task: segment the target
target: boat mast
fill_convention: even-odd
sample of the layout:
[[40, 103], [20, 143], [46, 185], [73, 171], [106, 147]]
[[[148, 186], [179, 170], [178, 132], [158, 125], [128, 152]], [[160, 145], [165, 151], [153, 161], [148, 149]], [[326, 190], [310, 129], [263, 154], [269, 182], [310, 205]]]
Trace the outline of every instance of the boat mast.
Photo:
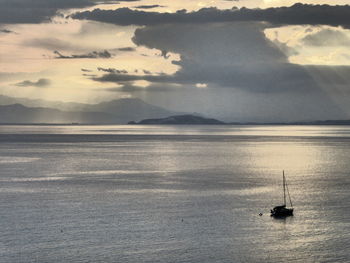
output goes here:
[[288, 187], [286, 180], [285, 179], [285, 183], [288, 195], [289, 201], [292, 208], [293, 206], [292, 201], [290, 195]]
[[285, 180], [284, 169], [283, 172], [283, 201], [284, 201], [283, 205], [286, 206], [286, 201], [285, 186]]

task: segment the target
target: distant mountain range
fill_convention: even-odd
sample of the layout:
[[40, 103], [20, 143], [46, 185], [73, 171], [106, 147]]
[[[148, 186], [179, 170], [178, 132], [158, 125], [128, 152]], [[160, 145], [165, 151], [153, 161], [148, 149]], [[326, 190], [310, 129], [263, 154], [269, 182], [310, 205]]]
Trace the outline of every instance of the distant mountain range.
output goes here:
[[49, 124], [60, 123], [118, 123], [120, 120], [116, 117], [114, 115], [100, 112], [72, 112], [62, 111], [55, 109], [39, 107], [26, 107], [20, 104], [11, 104], [13, 105], [0, 106], [0, 123], [14, 123], [18, 124], [31, 123], [45, 123]]
[[54, 102], [42, 100], [35, 100], [20, 98], [13, 98], [0, 95], [0, 123], [46, 123], [50, 124], [57, 123], [101, 124], [125, 124], [131, 120], [140, 120], [148, 118], [162, 118], [171, 115], [175, 115], [180, 113], [171, 111], [146, 103], [140, 99], [128, 98], [114, 100], [97, 104], [70, 103], [60, 102]]
[[227, 123], [216, 119], [206, 118], [202, 116], [186, 114], [179, 112], [175, 112], [156, 106], [146, 103], [140, 99], [132, 98], [126, 98], [108, 101], [96, 104], [89, 104], [70, 102], [49, 101], [37, 99], [16, 98], [0, 95], [0, 124], [31, 124], [35, 123], [56, 124], [68, 124], [72, 123], [85, 124], [124, 124], [128, 123], [137, 124], [169, 124], [173, 125], [182, 124], [194, 125], [197, 124], [210, 125], [214, 124], [221, 125], [350, 125], [350, 120], [329, 120], [294, 122], [283, 123], [283, 122], [270, 123], [242, 122]]
[[1, 95], [0, 96], [0, 105], [22, 104], [23, 106], [30, 107], [51, 108], [57, 109], [65, 111], [79, 111], [84, 110], [84, 108], [89, 106], [91, 104], [79, 103], [71, 102], [51, 101], [39, 99], [17, 98]]

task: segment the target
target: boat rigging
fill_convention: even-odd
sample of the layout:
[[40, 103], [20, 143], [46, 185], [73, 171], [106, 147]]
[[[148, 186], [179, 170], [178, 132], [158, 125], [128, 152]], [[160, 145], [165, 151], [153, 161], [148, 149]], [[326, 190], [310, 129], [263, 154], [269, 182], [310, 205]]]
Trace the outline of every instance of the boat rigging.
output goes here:
[[[271, 216], [276, 217], [282, 217], [293, 216], [293, 212], [294, 210], [288, 187], [285, 177], [284, 170], [283, 171], [283, 205], [278, 206], [274, 207], [271, 211]], [[286, 204], [286, 190], [287, 192], [288, 198], [290, 203], [290, 207], [287, 207]]]

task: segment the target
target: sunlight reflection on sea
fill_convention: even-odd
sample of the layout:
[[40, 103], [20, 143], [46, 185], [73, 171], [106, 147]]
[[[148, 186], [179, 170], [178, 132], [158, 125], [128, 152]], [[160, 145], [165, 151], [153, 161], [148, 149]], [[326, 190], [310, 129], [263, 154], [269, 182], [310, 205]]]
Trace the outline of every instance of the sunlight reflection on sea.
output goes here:
[[[2, 126], [0, 130], [0, 196], [1, 222], [0, 262], [204, 262], [349, 262], [350, 196], [350, 165], [348, 161], [350, 154], [350, 127], [341, 126], [146, 126]], [[269, 216], [270, 208], [282, 203], [282, 169], [286, 174], [289, 188], [295, 207], [295, 216], [284, 219], [274, 219]]]

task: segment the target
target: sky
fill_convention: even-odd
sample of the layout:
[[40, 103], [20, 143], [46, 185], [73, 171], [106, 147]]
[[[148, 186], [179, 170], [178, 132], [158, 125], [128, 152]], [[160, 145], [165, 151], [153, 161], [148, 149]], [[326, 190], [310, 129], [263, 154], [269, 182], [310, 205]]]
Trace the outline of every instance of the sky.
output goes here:
[[0, 0], [0, 95], [25, 98], [75, 102], [94, 103], [121, 98], [139, 98], [149, 103], [175, 111], [198, 113], [228, 121], [291, 121], [341, 119], [350, 119], [350, 19], [350, 0], [306, 0], [302, 1], [282, 0], [171, 0], [126, 0], [122, 1], [104, 0]]

